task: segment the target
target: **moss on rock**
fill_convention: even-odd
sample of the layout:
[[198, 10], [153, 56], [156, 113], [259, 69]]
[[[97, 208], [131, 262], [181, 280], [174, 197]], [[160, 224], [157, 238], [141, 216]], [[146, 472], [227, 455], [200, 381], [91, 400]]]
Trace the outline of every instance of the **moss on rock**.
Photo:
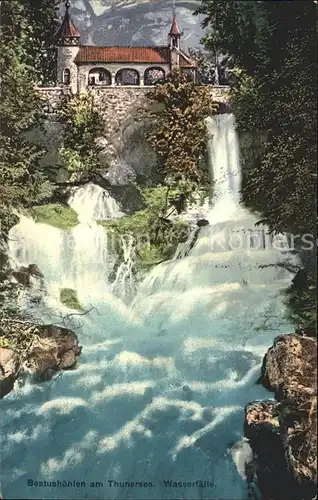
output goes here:
[[115, 220], [113, 219], [98, 221], [98, 223], [107, 229], [111, 230], [119, 234], [140, 234], [146, 232], [148, 227], [149, 219], [149, 215], [146, 210], [136, 212], [131, 215], [120, 218]]
[[71, 309], [82, 311], [83, 311], [83, 309], [78, 299], [76, 290], [67, 288], [65, 288], [60, 290], [60, 299], [61, 303]]

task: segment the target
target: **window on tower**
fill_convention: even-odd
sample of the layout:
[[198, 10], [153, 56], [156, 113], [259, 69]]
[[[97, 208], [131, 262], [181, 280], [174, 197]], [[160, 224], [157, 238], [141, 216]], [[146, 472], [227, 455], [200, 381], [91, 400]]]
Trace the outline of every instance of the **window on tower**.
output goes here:
[[71, 74], [69, 69], [67, 68], [63, 70], [62, 79], [63, 84], [68, 85], [70, 84], [71, 78]]

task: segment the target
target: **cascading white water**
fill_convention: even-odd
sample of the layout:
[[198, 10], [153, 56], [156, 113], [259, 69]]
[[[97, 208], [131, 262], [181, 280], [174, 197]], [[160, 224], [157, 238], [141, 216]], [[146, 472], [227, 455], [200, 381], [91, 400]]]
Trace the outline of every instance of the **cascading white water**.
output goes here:
[[93, 221], [121, 218], [124, 214], [121, 210], [117, 202], [112, 198], [108, 192], [95, 184], [90, 183], [80, 188], [75, 190], [68, 204], [78, 213], [80, 222], [92, 223]]
[[19, 224], [12, 229], [10, 236], [10, 249], [13, 261], [22, 265], [36, 262], [45, 276], [45, 283], [51, 303], [59, 303], [60, 290], [64, 288], [71, 288], [77, 291], [79, 299], [87, 303], [95, 300], [98, 295], [103, 294], [103, 290], [109, 288], [109, 277], [115, 263], [114, 249], [116, 245], [114, 235], [105, 231], [106, 230], [95, 221], [118, 218], [124, 215], [115, 200], [102, 188], [93, 184], [88, 184], [75, 190], [70, 199], [69, 204], [78, 214], [79, 225], [67, 231], [44, 224], [35, 223], [32, 219], [22, 216]]
[[[4, 437], [2, 457], [3, 493], [7, 499], [26, 497], [33, 498], [165, 499], [176, 498], [243, 500], [247, 497], [246, 484], [236, 445], [242, 438], [245, 403], [268, 395], [267, 391], [256, 383], [262, 356], [277, 334], [287, 332], [291, 326], [284, 324], [280, 290], [288, 284], [289, 274], [276, 264], [286, 259], [286, 254], [266, 245], [262, 234], [258, 243], [254, 217], [238, 205], [240, 170], [234, 120], [230, 114], [211, 118], [208, 126], [213, 135], [210, 144], [217, 200], [206, 216], [212, 224], [201, 229], [196, 243], [186, 256], [157, 266], [142, 282], [131, 308], [102, 288], [93, 304], [98, 309], [83, 317], [83, 328], [77, 332], [84, 347], [77, 369], [63, 374], [52, 383], [26, 386], [9, 395], [3, 402], [2, 428]], [[28, 221], [33, 230], [28, 233], [24, 225], [16, 227], [12, 235], [25, 238], [21, 255], [12, 247], [16, 260], [37, 263], [51, 280], [61, 281], [71, 261], [70, 256], [63, 248], [62, 236], [49, 238], [44, 227]], [[86, 264], [81, 267], [86, 288], [103, 287], [95, 272], [90, 274], [95, 267], [96, 248], [88, 225], [82, 227], [81, 245], [73, 249]], [[47, 481], [46, 486], [34, 486], [34, 481]], [[243, 243], [234, 245], [233, 233]], [[45, 235], [52, 244], [43, 241]], [[145, 482], [141, 487], [133, 482]]]
[[211, 176], [214, 182], [213, 191], [213, 214], [209, 214], [210, 223], [214, 223], [227, 220], [227, 217], [232, 216], [235, 211], [239, 210], [241, 179], [238, 138], [236, 133], [234, 116], [231, 114], [225, 114], [214, 117], [207, 118], [207, 128], [210, 139], [208, 143], [208, 147], [211, 160]]

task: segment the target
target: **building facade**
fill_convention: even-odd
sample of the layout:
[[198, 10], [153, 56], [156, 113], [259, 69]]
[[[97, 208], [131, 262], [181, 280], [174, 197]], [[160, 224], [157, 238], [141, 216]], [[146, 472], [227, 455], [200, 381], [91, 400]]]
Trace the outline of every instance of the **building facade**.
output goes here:
[[57, 84], [68, 87], [73, 93], [82, 92], [91, 87], [109, 87], [121, 85], [130, 86], [150, 86], [163, 79], [175, 68], [190, 72], [195, 79], [196, 63], [181, 47], [182, 34], [179, 28], [175, 11], [173, 14], [173, 18], [168, 37], [168, 42], [166, 46], [137, 47], [119, 47], [107, 46], [101, 47], [80, 45], [80, 34], [73, 22], [70, 15], [70, 1], [66, 0], [65, 13], [63, 21], [57, 35]]

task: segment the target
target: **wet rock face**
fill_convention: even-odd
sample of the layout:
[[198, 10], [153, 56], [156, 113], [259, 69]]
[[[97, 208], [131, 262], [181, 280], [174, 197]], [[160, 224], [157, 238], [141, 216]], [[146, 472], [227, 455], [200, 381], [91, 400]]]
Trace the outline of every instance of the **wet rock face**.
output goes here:
[[317, 409], [317, 365], [316, 360], [317, 342], [313, 339], [291, 334], [281, 336], [276, 338], [273, 345], [268, 351], [263, 361], [261, 381], [265, 387], [274, 392], [278, 401], [266, 401], [249, 403], [246, 408], [244, 430], [246, 436], [249, 440], [255, 456], [254, 469], [258, 484], [264, 498], [286, 499], [284, 498], [311, 500], [315, 495], [317, 484], [317, 425], [316, 421]]
[[12, 275], [18, 283], [24, 286], [30, 286], [31, 284], [31, 277], [33, 277], [38, 278], [42, 280], [44, 277], [38, 266], [35, 264], [31, 264], [27, 267], [23, 266], [21, 266], [19, 270], [10, 272]]
[[250, 403], [245, 410], [245, 418], [244, 429], [245, 435], [249, 440], [254, 456], [254, 460], [247, 477], [249, 483], [257, 483], [258, 487], [262, 494], [262, 498], [274, 499], [294, 498], [289, 494], [287, 498], [287, 488], [291, 481], [291, 476], [286, 466], [286, 462], [282, 443], [280, 435], [279, 412], [279, 403], [272, 401], [261, 401]]
[[277, 400], [288, 399], [296, 403], [301, 399], [305, 399], [316, 395], [317, 389], [317, 383], [316, 379], [317, 367], [316, 361], [317, 351], [317, 344], [314, 339], [301, 336], [294, 334], [280, 336], [275, 339], [274, 344], [268, 351], [263, 361], [262, 370], [261, 381], [264, 386], [275, 393]]
[[28, 272], [20, 271], [14, 271], [13, 270], [12, 275], [18, 283], [24, 286], [30, 286], [30, 275]]
[[6, 395], [13, 389], [14, 383], [18, 376], [20, 364], [17, 356], [11, 349], [7, 348], [0, 348], [0, 398], [2, 398]]
[[16, 325], [13, 319], [10, 325], [7, 322], [7, 328], [15, 330], [18, 328], [28, 330], [33, 329], [28, 352], [16, 354], [13, 350], [5, 348], [0, 348], [0, 366], [1, 370], [0, 387], [0, 397], [3, 398], [13, 389], [14, 383], [20, 374], [26, 369], [32, 373], [36, 381], [45, 381], [50, 379], [55, 372], [62, 370], [66, 370], [74, 368], [77, 362], [77, 358], [81, 352], [81, 346], [79, 346], [78, 339], [75, 333], [67, 329], [50, 325], [45, 326], [39, 325], [34, 325], [20, 321]]
[[209, 225], [209, 221], [205, 219], [201, 219], [197, 221], [197, 226], [199, 227], [203, 227]]
[[81, 351], [76, 334], [70, 330], [50, 325], [40, 327], [38, 338], [34, 344], [27, 361], [28, 368], [32, 370], [37, 380], [49, 380], [55, 371], [70, 369], [74, 368], [77, 362], [77, 357]]

